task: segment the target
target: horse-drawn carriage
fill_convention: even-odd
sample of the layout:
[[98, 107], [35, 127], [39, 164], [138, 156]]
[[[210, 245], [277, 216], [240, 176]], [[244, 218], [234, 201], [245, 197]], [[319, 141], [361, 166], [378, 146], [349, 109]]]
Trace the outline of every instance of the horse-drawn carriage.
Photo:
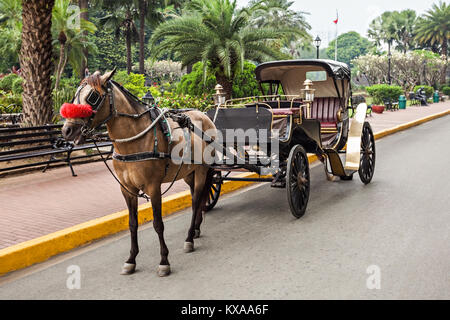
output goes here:
[[[194, 238], [199, 238], [204, 209], [211, 210], [217, 202], [223, 180], [270, 181], [273, 187], [286, 188], [288, 201], [293, 215], [298, 218], [306, 212], [310, 189], [310, 173], [307, 153], [315, 154], [324, 165], [327, 177], [337, 176], [344, 180], [351, 180], [357, 170], [363, 183], [369, 183], [374, 173], [375, 161], [374, 137], [369, 123], [365, 121], [367, 105], [363, 103], [358, 105], [351, 124], [348, 115], [349, 108], [354, 108], [351, 102], [350, 70], [346, 64], [325, 60], [294, 60], [264, 63], [256, 68], [256, 77], [260, 84], [263, 96], [225, 101], [219, 89], [216, 95], [216, 107], [204, 113], [197, 110], [180, 110], [164, 109], [141, 101], [112, 79], [114, 71], [102, 75], [96, 72], [82, 81], [72, 102], [63, 105], [60, 112], [66, 120], [62, 130], [63, 136], [69, 141], [80, 143], [86, 136], [98, 141], [95, 131], [106, 124], [109, 139], [114, 145], [113, 162], [117, 180], [128, 207], [131, 238], [130, 256], [123, 267], [122, 274], [132, 274], [135, 270], [138, 251], [137, 233], [138, 223], [137, 200], [139, 196], [151, 200], [154, 226], [159, 238], [161, 250], [161, 261], [157, 271], [160, 276], [167, 276], [170, 272], [167, 247], [164, 238], [164, 226], [162, 218], [162, 199], [161, 184], [182, 179], [189, 185], [192, 196], [192, 217], [184, 247], [185, 252], [194, 251]], [[259, 177], [243, 177], [230, 176], [230, 172], [243, 170], [258, 173]], [[199, 162], [184, 161], [184, 156], [191, 154], [193, 149], [202, 151]], [[340, 154], [345, 154], [345, 164], [341, 159]], [[181, 162], [176, 162], [182, 154]]]
[[[351, 180], [354, 173], [358, 171], [361, 181], [366, 184], [370, 182], [374, 174], [375, 160], [375, 146], [374, 137], [369, 123], [365, 121], [367, 107], [365, 103], [359, 104], [356, 108], [356, 113], [351, 123], [348, 114], [349, 109], [355, 109], [352, 103], [350, 76], [350, 70], [346, 64], [328, 60], [292, 60], [270, 62], [259, 65], [255, 71], [263, 96], [230, 100], [223, 103], [218, 98], [216, 108], [208, 110], [207, 114], [220, 132], [228, 153], [232, 151], [232, 158], [241, 160], [238, 165], [223, 155], [222, 162], [213, 166], [216, 171], [214, 184], [210, 192], [207, 209], [211, 210], [218, 201], [222, 182], [229, 180], [271, 182], [272, 187], [287, 188], [287, 198], [293, 215], [298, 218], [304, 215], [308, 201], [310, 189], [310, 173], [307, 153], [314, 154], [324, 165], [326, 175], [329, 180], [335, 175], [343, 180]], [[261, 175], [264, 171], [272, 174], [268, 176], [255, 178], [237, 178], [229, 175], [231, 171], [254, 171]], [[261, 149], [261, 142], [257, 135], [245, 134], [249, 129], [265, 130], [270, 133], [265, 147]], [[216, 96], [221, 97], [220, 87], [216, 87], [217, 91]], [[240, 130], [238, 134], [228, 134], [235, 129]], [[345, 155], [345, 162], [341, 160], [340, 154]]]

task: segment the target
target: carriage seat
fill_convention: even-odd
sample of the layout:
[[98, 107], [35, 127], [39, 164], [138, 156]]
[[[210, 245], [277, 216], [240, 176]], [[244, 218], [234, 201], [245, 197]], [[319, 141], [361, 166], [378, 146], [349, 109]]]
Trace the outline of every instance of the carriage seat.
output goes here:
[[[327, 97], [329, 98], [316, 98], [313, 103], [311, 109], [311, 114], [312, 118], [320, 121], [323, 127], [330, 127], [335, 126], [338, 121], [337, 114], [340, 107], [340, 102], [339, 98]], [[295, 114], [299, 112], [299, 108], [275, 108], [271, 110], [272, 114], [277, 115], [291, 115]]]

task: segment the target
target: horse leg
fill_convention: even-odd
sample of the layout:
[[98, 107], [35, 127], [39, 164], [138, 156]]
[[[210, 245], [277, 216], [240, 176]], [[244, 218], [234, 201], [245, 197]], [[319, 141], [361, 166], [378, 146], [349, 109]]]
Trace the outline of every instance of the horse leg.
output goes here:
[[168, 259], [169, 250], [166, 245], [164, 238], [164, 226], [162, 218], [161, 209], [162, 198], [161, 195], [161, 188], [160, 184], [154, 184], [148, 188], [147, 193], [151, 199], [153, 214], [153, 225], [156, 232], [157, 232], [160, 244], [160, 248], [161, 260], [157, 272], [160, 277], [168, 276], [170, 273], [170, 265]]
[[202, 167], [201, 172], [196, 180], [196, 183], [197, 179], [202, 186], [200, 189], [201, 193], [197, 210], [196, 214], [195, 227], [195, 238], [200, 238], [200, 227], [203, 221], [203, 216], [205, 212], [205, 206], [208, 199], [210, 190], [213, 182], [213, 171], [206, 167]]
[[[190, 188], [191, 198], [194, 199], [194, 195], [195, 177], [195, 173], [193, 172], [183, 179], [185, 180], [185, 181], [189, 186]], [[200, 234], [200, 230], [199, 229], [195, 229], [195, 232], [194, 239], [199, 238]], [[197, 214], [196, 213], [195, 201], [192, 201], [192, 205], [193, 215]]]
[[130, 255], [128, 259], [124, 264], [122, 268], [121, 275], [128, 275], [134, 273], [136, 266], [136, 262], [135, 258], [139, 252], [138, 243], [137, 233], [138, 227], [138, 210], [137, 212], [138, 204], [137, 197], [128, 193], [127, 191], [122, 188], [121, 189], [124, 197], [126, 201], [129, 212], [129, 227], [131, 235], [131, 246]]
[[200, 226], [203, 220], [202, 213], [205, 202], [206, 202], [212, 180], [212, 175], [210, 175], [207, 168], [203, 169], [203, 168], [195, 171], [194, 180], [194, 186], [192, 194], [192, 201], [193, 213], [191, 221], [191, 225], [189, 229], [187, 238], [184, 245], [184, 252], [192, 252], [194, 249], [194, 238], [198, 238], [200, 235]]

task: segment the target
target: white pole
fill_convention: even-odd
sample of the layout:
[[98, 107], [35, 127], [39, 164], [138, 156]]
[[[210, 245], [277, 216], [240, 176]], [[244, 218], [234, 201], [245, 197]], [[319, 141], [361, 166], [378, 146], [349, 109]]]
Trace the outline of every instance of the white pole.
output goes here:
[[336, 28], [336, 33], [335, 48], [335, 61], [337, 61], [337, 55], [338, 39], [338, 18], [339, 20], [338, 15], [338, 11], [336, 11], [337, 15], [336, 14], [337, 19]]

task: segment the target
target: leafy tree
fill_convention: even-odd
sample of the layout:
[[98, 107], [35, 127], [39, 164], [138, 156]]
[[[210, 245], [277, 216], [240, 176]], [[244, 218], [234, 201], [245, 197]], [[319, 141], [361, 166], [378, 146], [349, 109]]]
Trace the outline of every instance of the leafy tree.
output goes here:
[[306, 17], [309, 13], [301, 11], [295, 11], [290, 8], [294, 3], [294, 1], [282, 0], [252, 0], [249, 5], [249, 9], [251, 12], [251, 22], [255, 24], [259, 28], [264, 27], [277, 28], [281, 27], [294, 29], [298, 30], [298, 33], [288, 35], [283, 40], [283, 47], [289, 47], [290, 43], [300, 41], [302, 43], [306, 43], [310, 44], [312, 41], [312, 37], [308, 32], [311, 28], [310, 24], [306, 21]]
[[[339, 35], [337, 39], [338, 41], [338, 57], [340, 61], [344, 62], [350, 65], [352, 60], [359, 56], [364, 55], [370, 51], [372, 47], [371, 43], [368, 39], [363, 37], [358, 33], [354, 31], [352, 31]], [[332, 40], [329, 45], [326, 51], [327, 56], [333, 56], [335, 51], [336, 40]]]
[[[116, 39], [114, 34], [104, 29], [98, 29], [94, 35], [88, 35], [88, 39], [98, 48], [97, 53], [89, 52], [88, 65], [89, 69], [93, 71], [98, 70], [106, 71], [107, 70], [111, 70], [117, 67], [117, 69], [127, 69], [127, 51], [125, 43]], [[133, 47], [132, 52], [132, 60], [137, 59], [137, 52]]]
[[417, 28], [417, 34], [416, 38], [420, 43], [425, 44], [429, 43], [431, 45], [438, 44], [440, 47], [440, 53], [445, 56], [446, 62], [445, 68], [442, 74], [441, 83], [445, 83], [448, 57], [448, 45], [450, 38], [450, 6], [440, 0], [439, 5], [433, 4], [432, 8], [426, 12], [424, 16], [420, 18]]
[[282, 28], [275, 29], [268, 27], [257, 28], [251, 23], [248, 10], [237, 10], [236, 1], [224, 0], [193, 0], [186, 6], [189, 11], [185, 11], [182, 15], [163, 23], [155, 30], [151, 40], [153, 56], [157, 57], [167, 53], [174, 52], [177, 58], [182, 61], [183, 66], [192, 65], [201, 60], [204, 64], [204, 72], [206, 76], [206, 67], [209, 62], [217, 80], [223, 87], [228, 99], [232, 93], [232, 82], [238, 70], [242, 70], [245, 59], [260, 62], [270, 59], [280, 59], [285, 57], [278, 48], [272, 46], [273, 42], [284, 36], [298, 32], [290, 29]]
[[113, 31], [117, 39], [124, 37], [126, 42], [127, 62], [127, 72], [131, 74], [132, 68], [132, 44], [138, 42], [139, 36], [136, 23], [138, 16], [138, 11], [133, 1], [121, 0], [120, 1], [114, 0], [102, 0], [103, 8], [104, 10], [110, 13], [100, 19], [103, 26], [108, 29]]
[[368, 34], [369, 38], [373, 39], [378, 47], [385, 43], [391, 46], [396, 38], [396, 26], [394, 22], [393, 13], [389, 11], [387, 11], [372, 21], [369, 27]]
[[3, 59], [0, 59], [0, 73], [5, 72], [14, 65], [18, 65], [19, 59], [18, 52], [20, 52], [22, 23], [21, 15], [22, 11], [21, 0], [0, 0], [0, 55]]
[[[56, 70], [55, 76], [56, 80], [55, 85], [55, 90], [58, 90], [61, 77], [67, 62], [69, 62], [76, 73], [79, 73], [81, 68], [81, 62], [79, 57], [84, 55], [83, 50], [88, 47], [91, 51], [95, 51], [96, 49], [93, 43], [87, 41], [84, 36], [86, 32], [93, 33], [97, 30], [94, 24], [79, 17], [74, 16], [74, 11], [70, 10], [70, 0], [56, 0], [53, 8], [52, 19], [52, 28], [53, 38], [58, 39], [54, 42], [56, 49], [59, 45], [59, 61]], [[79, 19], [80, 23], [78, 26], [75, 19]]]

